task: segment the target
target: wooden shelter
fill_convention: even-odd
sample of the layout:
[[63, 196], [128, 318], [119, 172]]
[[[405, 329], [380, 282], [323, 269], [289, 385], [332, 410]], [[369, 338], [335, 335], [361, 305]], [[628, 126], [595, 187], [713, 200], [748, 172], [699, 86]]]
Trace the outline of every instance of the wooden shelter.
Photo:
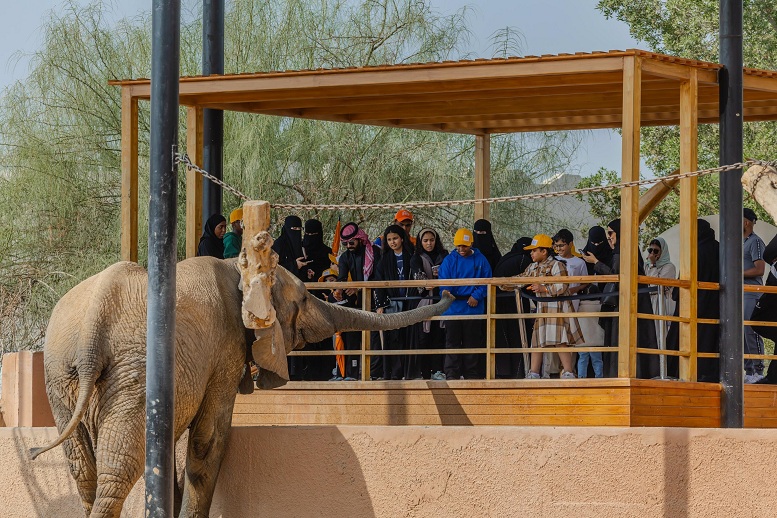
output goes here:
[[[697, 124], [719, 122], [718, 64], [634, 50], [453, 61], [449, 62], [190, 77], [180, 79], [180, 103], [187, 107], [187, 152], [195, 163], [202, 163], [202, 110], [207, 108], [329, 121], [474, 135], [476, 141], [474, 197], [489, 197], [490, 135], [496, 133], [620, 128], [622, 133], [622, 181], [639, 180], [640, 130], [642, 126], [680, 126], [680, 173], [697, 170]], [[639, 189], [635, 186], [622, 190], [622, 207], [619, 327], [619, 377], [634, 378], [636, 371], [637, 337], [637, 240], [639, 220]], [[138, 101], [150, 99], [150, 82], [147, 78], [110, 82], [122, 88], [122, 259], [137, 260], [138, 197], [137, 122]], [[681, 329], [680, 378], [689, 381], [696, 380], [696, 247], [683, 247], [679, 252], [680, 322]], [[777, 72], [744, 69], [744, 121], [777, 120]], [[186, 255], [194, 255], [201, 230], [201, 176], [191, 172], [187, 178]], [[697, 177], [680, 179], [681, 242], [696, 243]], [[476, 217], [488, 217], [488, 205], [476, 204]], [[620, 384], [619, 390], [633, 386]]]

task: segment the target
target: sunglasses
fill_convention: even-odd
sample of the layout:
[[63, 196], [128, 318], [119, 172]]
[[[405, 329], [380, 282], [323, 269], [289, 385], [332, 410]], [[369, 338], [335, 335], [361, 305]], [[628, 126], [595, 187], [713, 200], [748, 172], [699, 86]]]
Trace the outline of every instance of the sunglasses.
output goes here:
[[360, 241], [357, 239], [350, 239], [352, 240], [344, 241], [344, 244], [347, 246], [353, 246], [358, 245]]
[[648, 255], [649, 254], [659, 254], [661, 251], [661, 249], [655, 248], [647, 248]]

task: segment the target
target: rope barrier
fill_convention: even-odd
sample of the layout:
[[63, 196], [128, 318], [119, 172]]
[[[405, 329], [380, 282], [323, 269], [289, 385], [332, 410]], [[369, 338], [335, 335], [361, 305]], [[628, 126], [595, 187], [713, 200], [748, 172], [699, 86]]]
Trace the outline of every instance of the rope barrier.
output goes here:
[[[375, 209], [388, 209], [392, 210], [399, 206], [409, 209], [447, 207], [484, 203], [489, 204], [535, 200], [581, 194], [587, 194], [631, 187], [639, 187], [665, 181], [667, 177], [658, 177], [602, 186], [598, 186], [545, 193], [537, 193], [498, 197], [465, 199], [466, 200], [434, 201], [391, 203], [349, 204], [271, 204], [272, 208], [291, 210], [332, 210], [337, 211]], [[673, 175], [671, 179], [679, 179], [703, 176], [711, 174], [738, 170], [755, 165], [777, 169], [777, 161], [765, 161], [753, 159], [749, 159], [743, 162]], [[240, 199], [247, 202], [250, 198], [230, 185], [215, 177], [193, 163], [187, 154], [180, 154], [175, 155], [176, 162], [184, 164], [188, 170], [193, 170], [214, 183], [219, 185]]]

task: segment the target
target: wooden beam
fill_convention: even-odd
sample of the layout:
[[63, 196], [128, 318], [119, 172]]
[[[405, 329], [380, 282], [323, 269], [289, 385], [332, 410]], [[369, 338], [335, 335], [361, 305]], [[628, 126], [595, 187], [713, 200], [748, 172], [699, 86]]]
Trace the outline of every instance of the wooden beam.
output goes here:
[[[618, 373], [619, 377], [636, 377], [638, 259], [639, 247], [638, 220], [639, 188], [635, 186], [621, 189], [621, 225], [618, 241], [620, 246], [619, 317], [619, 336]], [[624, 58], [623, 80], [622, 161], [622, 181], [627, 182], [639, 179], [640, 156], [641, 100], [641, 58], [628, 56]]]
[[[186, 242], [186, 258], [196, 257], [199, 240], [202, 233], [202, 193], [203, 179], [201, 175], [192, 170], [186, 172], [186, 220], [185, 224]], [[202, 166], [203, 162], [203, 108], [187, 107], [187, 153], [192, 161], [196, 164]]]
[[643, 223], [648, 216], [673, 189], [678, 185], [680, 180], [676, 178], [672, 178], [672, 176], [678, 174], [680, 170], [678, 169], [669, 174], [660, 182], [655, 184], [639, 198], [639, 224]]
[[[281, 90], [289, 92], [314, 88], [338, 88], [345, 95], [371, 88], [383, 88], [388, 93], [396, 93], [397, 86], [409, 83], [429, 83], [434, 90], [436, 82], [444, 82], [453, 86], [458, 81], [491, 81], [508, 78], [521, 78], [530, 76], [581, 75], [618, 71], [622, 68], [622, 57], [614, 55], [602, 55], [591, 59], [578, 60], [569, 59], [526, 61], [506, 61], [499, 63], [460, 63], [453, 66], [441, 64], [427, 66], [383, 67], [325, 70], [294, 71], [283, 73], [183, 78], [180, 83], [180, 96], [211, 94], [229, 96], [236, 93]], [[150, 82], [135, 82], [134, 86], [139, 96], [150, 96]]]
[[[680, 324], [680, 351], [688, 353], [688, 357], [680, 357], [680, 379], [684, 381], [697, 381], [697, 328], [698, 250], [697, 244], [698, 190], [698, 176], [680, 179], [680, 279], [690, 281], [689, 288], [680, 288], [680, 316], [689, 320]], [[698, 83], [696, 71], [692, 70], [688, 81], [681, 83], [680, 166], [681, 173], [698, 170]]]
[[[481, 199], [490, 197], [490, 135], [477, 135], [475, 138], [475, 198]], [[489, 219], [490, 213], [490, 207], [488, 203], [479, 202], [475, 204], [474, 213], [475, 220], [482, 219]]]
[[137, 98], [133, 97], [131, 87], [123, 87], [121, 105], [121, 245], [121, 260], [137, 262], [138, 258], [138, 103]]

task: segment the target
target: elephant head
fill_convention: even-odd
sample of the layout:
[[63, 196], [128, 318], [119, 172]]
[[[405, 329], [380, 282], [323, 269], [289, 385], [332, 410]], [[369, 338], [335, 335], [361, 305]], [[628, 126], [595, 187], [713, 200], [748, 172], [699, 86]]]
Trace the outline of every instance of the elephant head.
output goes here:
[[[270, 248], [272, 240], [266, 232], [261, 232], [250, 240], [247, 249], [243, 250], [238, 261], [244, 292], [243, 316], [247, 326], [251, 320], [256, 321], [251, 312], [245, 312], [248, 306], [262, 310], [261, 323], [255, 331], [256, 339], [252, 348], [254, 360], [260, 368], [260, 387], [271, 388], [282, 385], [289, 379], [287, 359], [288, 353], [309, 343], [315, 343], [340, 332], [363, 330], [376, 331], [402, 328], [443, 313], [455, 299], [448, 291], [444, 292], [441, 301], [436, 304], [401, 313], [379, 314], [345, 307], [325, 302], [310, 294], [303, 283], [282, 267], [277, 267], [277, 256]], [[262, 264], [257, 266], [251, 258], [252, 253]], [[271, 312], [275, 318], [271, 322], [266, 318]], [[271, 297], [271, 301], [257, 301], [264, 297]], [[254, 279], [261, 275], [261, 282]], [[251, 292], [245, 291], [252, 286]]]

